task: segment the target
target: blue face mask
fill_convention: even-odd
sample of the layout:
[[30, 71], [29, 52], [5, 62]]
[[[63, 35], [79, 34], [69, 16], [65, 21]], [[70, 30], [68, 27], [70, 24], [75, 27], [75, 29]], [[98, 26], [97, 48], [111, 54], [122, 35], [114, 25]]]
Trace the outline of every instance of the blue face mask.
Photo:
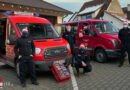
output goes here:
[[29, 33], [28, 35], [28, 32], [24, 32], [26, 31], [22, 32], [22, 36], [24, 37], [28, 37]]
[[84, 54], [83, 53], [85, 52], [85, 48], [80, 48], [80, 53]]

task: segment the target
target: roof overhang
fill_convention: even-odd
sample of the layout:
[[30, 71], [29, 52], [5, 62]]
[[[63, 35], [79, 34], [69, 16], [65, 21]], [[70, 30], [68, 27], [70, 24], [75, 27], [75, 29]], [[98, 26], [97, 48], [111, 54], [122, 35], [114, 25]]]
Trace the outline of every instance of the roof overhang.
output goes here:
[[119, 20], [123, 22], [126, 21], [130, 22], [130, 19], [129, 21], [126, 17], [128, 16], [126, 14], [122, 14], [111, 12], [106, 11], [103, 13], [106, 13], [112, 16], [113, 17], [114, 17]]
[[[10, 4], [11, 7], [16, 5], [20, 7], [26, 7], [26, 9], [25, 10], [28, 11], [29, 8], [33, 8], [35, 10], [35, 9], [39, 9], [40, 11], [50, 11], [50, 12], [57, 12], [57, 13], [62, 13], [62, 14], [73, 14], [71, 11], [66, 10], [55, 5], [46, 2], [47, 4], [52, 5], [53, 7], [56, 7], [61, 10], [56, 10], [56, 9], [50, 9], [43, 6], [43, 7], [39, 7], [38, 6], [36, 7], [36, 6], [32, 6], [32, 5], [24, 5], [25, 4], [15, 3], [15, 2], [13, 2], [14, 0], [12, 2], [7, 0], [4, 1], [4, 0], [0, 0], [0, 2], [1, 4]], [[44, 2], [45, 2], [45, 1]], [[4, 6], [4, 5], [3, 5]], [[35, 11], [36, 12], [36, 11]]]

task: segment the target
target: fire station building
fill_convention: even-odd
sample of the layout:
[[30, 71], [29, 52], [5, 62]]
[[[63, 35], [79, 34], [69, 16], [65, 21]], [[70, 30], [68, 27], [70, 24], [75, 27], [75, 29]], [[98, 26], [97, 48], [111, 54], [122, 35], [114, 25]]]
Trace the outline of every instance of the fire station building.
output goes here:
[[54, 25], [58, 23], [62, 23], [63, 22], [63, 18], [69, 14], [71, 14], [73, 13], [69, 11], [59, 7], [55, 5], [54, 5], [42, 0], [0, 0], [0, 16], [3, 16], [5, 13], [6, 12], [10, 13], [9, 12], [16, 14], [14, 13], [22, 13], [23, 15], [23, 12], [26, 16], [26, 14], [33, 15], [45, 18], [47, 19]]

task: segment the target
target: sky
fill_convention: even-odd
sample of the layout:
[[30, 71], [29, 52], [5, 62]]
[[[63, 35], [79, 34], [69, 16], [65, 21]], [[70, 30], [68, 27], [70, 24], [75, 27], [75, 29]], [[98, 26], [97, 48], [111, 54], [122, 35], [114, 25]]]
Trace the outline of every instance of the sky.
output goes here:
[[[49, 2], [63, 8], [70, 11], [74, 12], [79, 11], [79, 10], [83, 4], [85, 2], [90, 1], [92, 0], [43, 0]], [[119, 1], [121, 6], [124, 7], [126, 7], [129, 3], [130, 5], [130, 0], [117, 0]]]

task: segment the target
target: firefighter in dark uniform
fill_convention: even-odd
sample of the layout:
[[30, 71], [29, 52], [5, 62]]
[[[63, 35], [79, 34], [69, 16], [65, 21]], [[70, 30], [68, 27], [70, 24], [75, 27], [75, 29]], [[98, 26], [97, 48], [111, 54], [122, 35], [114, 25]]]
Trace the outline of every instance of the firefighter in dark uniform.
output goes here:
[[72, 55], [72, 64], [70, 65], [74, 66], [74, 59], [73, 61], [74, 57], [73, 59], [74, 55], [74, 48], [75, 40], [75, 36], [72, 30], [71, 31], [71, 26], [69, 25], [67, 25], [65, 31], [62, 36], [63, 38], [67, 40], [70, 46]]
[[78, 78], [79, 76], [79, 68], [83, 68], [83, 73], [85, 74], [87, 72], [91, 72], [92, 68], [91, 64], [90, 63], [90, 57], [86, 49], [84, 44], [82, 43], [80, 46], [78, 51], [75, 56], [75, 62], [76, 60], [75, 65], [75, 67], [77, 72]]
[[125, 55], [126, 57], [125, 53], [127, 50], [129, 62], [130, 65], [130, 28], [128, 28], [128, 23], [126, 20], [124, 23], [124, 27], [119, 31], [119, 35], [118, 36], [121, 42], [121, 55], [119, 67], [123, 66], [124, 60]]
[[31, 80], [32, 84], [37, 85], [39, 84], [36, 79], [35, 68], [33, 58], [33, 56], [35, 52], [35, 47], [32, 39], [30, 38], [29, 37], [28, 31], [27, 29], [23, 29], [22, 32], [22, 37], [17, 39], [16, 43], [15, 44], [14, 51], [17, 58], [18, 56], [19, 62], [20, 75], [20, 79], [22, 87], [26, 87], [26, 69], [29, 69], [30, 77], [31, 75]]

